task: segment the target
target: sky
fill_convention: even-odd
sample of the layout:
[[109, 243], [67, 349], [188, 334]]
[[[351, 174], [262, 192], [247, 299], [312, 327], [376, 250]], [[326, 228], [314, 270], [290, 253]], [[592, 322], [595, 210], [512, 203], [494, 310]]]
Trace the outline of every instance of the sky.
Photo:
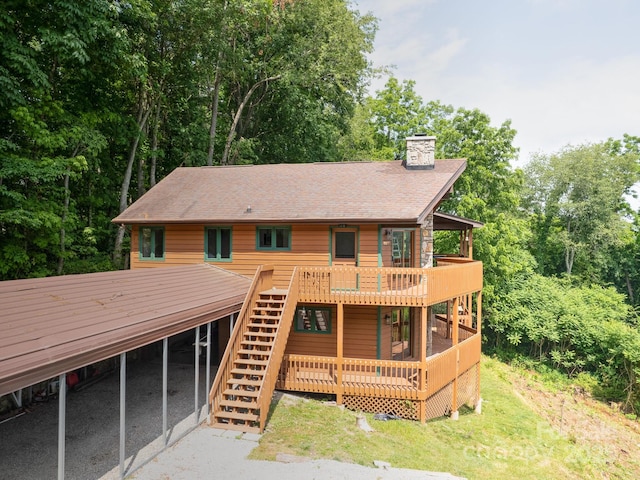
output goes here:
[[[355, 7], [362, 13], [369, 12], [379, 19], [374, 50], [370, 57], [375, 66], [394, 65], [393, 75], [400, 80], [414, 80], [416, 91], [424, 101], [438, 100], [455, 108], [478, 109], [489, 116], [496, 127], [508, 119], [517, 133], [514, 143], [521, 150], [516, 166], [525, 165], [534, 153], [553, 154], [566, 146], [600, 142], [612, 137], [620, 140], [625, 133], [640, 137], [640, 0], [352, 0]], [[386, 79], [372, 82], [371, 95], [383, 87]]]

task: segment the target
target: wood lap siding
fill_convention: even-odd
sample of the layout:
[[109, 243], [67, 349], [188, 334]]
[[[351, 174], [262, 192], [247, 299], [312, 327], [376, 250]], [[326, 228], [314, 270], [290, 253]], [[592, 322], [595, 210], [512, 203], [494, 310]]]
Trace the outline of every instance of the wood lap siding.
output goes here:
[[289, 336], [285, 353], [288, 354], [293, 354], [317, 356], [326, 356], [335, 357], [337, 354], [337, 311], [335, 305], [322, 306], [327, 307], [331, 309], [331, 334], [326, 334], [299, 332], [295, 332], [295, 319]]
[[358, 266], [363, 267], [378, 267], [378, 225], [362, 225], [359, 229], [359, 247]]
[[377, 359], [377, 314], [378, 308], [375, 306], [367, 306], [345, 305], [344, 310], [345, 323], [344, 328], [344, 356], [352, 358]]
[[[329, 266], [329, 257], [330, 225], [292, 225], [291, 250], [264, 251], [256, 249], [256, 225], [232, 225], [232, 262], [213, 262], [216, 266], [247, 276], [252, 276], [259, 265], [275, 265], [274, 282], [276, 287], [285, 289], [288, 285], [294, 268], [299, 265], [314, 266]], [[138, 225], [132, 228], [131, 243], [133, 250], [131, 256], [131, 268], [161, 267], [205, 262], [204, 229], [206, 225], [165, 225], [165, 259], [156, 261], [142, 260], [139, 257]], [[364, 266], [377, 266], [377, 246], [378, 230], [376, 225], [361, 228], [360, 261]]]
[[[377, 359], [377, 306], [364, 306], [344, 305], [344, 356], [351, 358]], [[336, 357], [337, 353], [337, 313], [336, 308], [334, 304], [331, 308], [331, 334], [315, 334], [295, 331], [295, 325], [290, 334], [287, 345], [286, 353], [303, 355]], [[387, 333], [388, 344], [390, 345], [390, 338]], [[390, 348], [387, 354], [390, 355]]]

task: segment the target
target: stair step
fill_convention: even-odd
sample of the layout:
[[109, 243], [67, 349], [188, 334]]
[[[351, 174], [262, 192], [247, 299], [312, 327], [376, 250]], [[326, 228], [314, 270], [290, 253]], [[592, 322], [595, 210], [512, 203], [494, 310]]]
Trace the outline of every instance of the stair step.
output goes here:
[[245, 331], [243, 335], [246, 337], [258, 337], [273, 338], [277, 335], [276, 334], [275, 332], [270, 332], [250, 331]]
[[274, 332], [274, 333], [278, 331], [278, 324], [276, 323], [250, 323], [247, 328], [258, 328], [262, 329], [258, 331], [269, 332]]
[[[262, 379], [258, 380], [253, 380], [242, 378], [230, 378], [226, 381], [228, 385], [239, 385], [246, 386], [257, 387], [261, 386], [262, 382]], [[237, 391], [240, 389], [236, 390]]]
[[256, 314], [255, 313], [250, 315], [250, 319], [253, 320], [268, 320], [279, 321], [281, 315], [280, 313], [276, 313], [272, 315]]
[[257, 346], [263, 346], [267, 347], [272, 345], [273, 342], [269, 342], [254, 340], [242, 340], [241, 345], [244, 346], [252, 345]]
[[273, 288], [271, 289], [260, 292], [261, 297], [262, 296], [275, 296], [273, 295], [280, 296], [285, 296], [290, 292], [286, 289], [281, 289]]
[[266, 350], [246, 349], [240, 349], [238, 352], [239, 355], [249, 355], [265, 357], [266, 356], [270, 356], [271, 352], [271, 350]]
[[254, 308], [268, 308], [266, 309], [275, 308], [280, 308], [284, 306], [285, 300], [281, 299], [262, 298], [257, 300], [256, 301], [256, 305], [254, 305]]
[[267, 366], [269, 362], [266, 360], [249, 359], [243, 358], [237, 358], [234, 360], [234, 364], [248, 365], [261, 366]]
[[284, 310], [284, 305], [281, 303], [272, 303], [274, 304], [266, 305], [255, 305], [252, 310], [254, 312], [260, 313], [261, 312], [269, 312], [282, 313]]
[[233, 374], [240, 375], [263, 376], [264, 376], [265, 370], [263, 369], [260, 370], [243, 368], [235, 368], [231, 370], [232, 375]]
[[213, 413], [215, 418], [223, 418], [231, 420], [240, 420], [245, 421], [254, 422], [259, 420], [259, 415], [255, 414], [242, 413], [231, 411], [224, 411], [220, 410]]
[[243, 390], [235, 389], [226, 389], [223, 393], [223, 395], [227, 396], [242, 397], [249, 397], [256, 398], [258, 397], [260, 392], [256, 390], [254, 391]]
[[227, 407], [237, 408], [244, 409], [258, 409], [257, 401], [254, 399], [250, 401], [233, 400], [225, 399], [221, 399], [219, 406], [221, 409]]

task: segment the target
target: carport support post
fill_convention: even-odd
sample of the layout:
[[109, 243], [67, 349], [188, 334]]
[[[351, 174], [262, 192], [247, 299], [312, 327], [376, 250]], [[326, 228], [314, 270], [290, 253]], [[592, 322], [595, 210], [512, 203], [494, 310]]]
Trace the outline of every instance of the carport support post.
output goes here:
[[210, 382], [211, 370], [210, 366], [211, 354], [211, 334], [212, 322], [207, 323], [207, 340], [206, 363], [206, 390], [205, 394], [206, 398], [206, 407], [207, 405], [206, 414], [208, 415], [210, 410], [209, 393], [211, 386]]
[[194, 372], [195, 394], [195, 400], [194, 398], [195, 408], [194, 412], [195, 418], [195, 424], [198, 425], [199, 417], [198, 405], [199, 383], [199, 367], [200, 333], [200, 326], [195, 327], [195, 361]]
[[59, 409], [58, 432], [58, 480], [63, 480], [65, 475], [65, 445], [66, 423], [66, 373], [61, 373], [59, 377], [58, 393]]
[[120, 355], [120, 427], [119, 462], [120, 478], [123, 479], [125, 472], [125, 429], [126, 407], [126, 352]]
[[163, 422], [162, 426], [163, 430], [163, 436], [164, 446], [166, 447], [168, 442], [168, 438], [167, 434], [168, 430], [167, 421], [167, 406], [168, 384], [168, 336], [163, 339], [163, 370], [162, 387], [163, 391], [162, 400], [162, 406]]

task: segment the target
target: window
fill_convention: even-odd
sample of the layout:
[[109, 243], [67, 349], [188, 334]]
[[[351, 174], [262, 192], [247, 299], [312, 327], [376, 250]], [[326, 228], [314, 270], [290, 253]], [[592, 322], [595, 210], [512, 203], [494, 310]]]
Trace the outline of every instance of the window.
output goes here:
[[139, 250], [141, 259], [149, 259], [151, 260], [164, 259], [164, 227], [140, 227], [139, 231], [140, 241], [140, 246]]
[[210, 228], [205, 228], [205, 260], [210, 261], [231, 261], [231, 254], [232, 250], [231, 245], [231, 228], [212, 227]]
[[257, 249], [262, 250], [291, 250], [291, 227], [257, 227]]
[[331, 333], [331, 310], [328, 308], [320, 308], [303, 306], [296, 309], [295, 330], [299, 332], [304, 332], [328, 334]]

